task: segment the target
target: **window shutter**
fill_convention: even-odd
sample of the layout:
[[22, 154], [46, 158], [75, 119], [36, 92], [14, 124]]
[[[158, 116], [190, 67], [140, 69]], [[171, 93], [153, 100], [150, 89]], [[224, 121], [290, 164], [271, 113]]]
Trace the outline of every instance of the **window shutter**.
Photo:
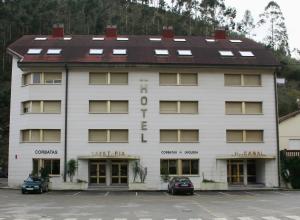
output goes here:
[[44, 101], [44, 112], [47, 113], [60, 113], [61, 111], [61, 102], [59, 101]]
[[241, 86], [241, 74], [226, 74], [224, 75], [225, 79], [225, 86]]
[[128, 142], [128, 130], [110, 130], [110, 142]]
[[262, 103], [260, 102], [246, 102], [245, 105], [245, 113], [248, 114], [261, 114], [262, 112]]
[[89, 112], [92, 113], [107, 113], [107, 101], [90, 101], [89, 104]]
[[227, 130], [227, 142], [243, 142], [243, 131], [241, 130]]
[[111, 113], [128, 113], [128, 101], [111, 101], [110, 105], [110, 109]]
[[93, 130], [89, 130], [89, 141], [92, 142], [107, 142], [107, 130], [101, 129], [91, 129]]
[[178, 142], [177, 131], [178, 130], [161, 130], [160, 133], [160, 142]]
[[45, 129], [47, 130], [43, 130], [43, 141], [46, 142], [60, 142], [60, 130], [52, 129]]
[[39, 101], [32, 101], [32, 107], [31, 112], [34, 113], [41, 113], [41, 102]]
[[34, 130], [31, 130], [31, 138], [30, 142], [41, 142], [40, 137], [40, 130], [36, 129], [32, 129]]
[[180, 113], [193, 114], [199, 113], [198, 112], [198, 102], [194, 101], [181, 101], [180, 104]]
[[53, 73], [55, 72], [51, 73], [47, 72], [48, 73], [44, 73], [44, 83], [46, 84], [50, 84], [61, 83], [62, 77], [62, 73]]
[[260, 86], [261, 84], [261, 75], [246, 75], [245, 73], [244, 78], [244, 85], [247, 86]]
[[246, 142], [263, 142], [263, 131], [259, 130], [247, 130], [246, 133]]
[[180, 133], [180, 142], [198, 142], [199, 138], [199, 134], [198, 130], [181, 130]]
[[108, 83], [107, 74], [108, 73], [90, 73], [89, 76], [89, 83], [93, 85], [104, 85]]
[[180, 84], [183, 85], [197, 85], [198, 83], [198, 74], [196, 73], [181, 73], [180, 76]]
[[177, 73], [160, 73], [159, 76], [159, 81], [160, 85], [177, 85]]
[[177, 113], [177, 101], [161, 101], [160, 104], [160, 113]]
[[29, 135], [30, 131], [28, 130], [22, 130], [22, 142], [30, 142], [30, 138]]
[[128, 83], [128, 73], [110, 73], [110, 84], [117, 85], [127, 85]]
[[226, 114], [242, 114], [242, 102], [226, 102]]

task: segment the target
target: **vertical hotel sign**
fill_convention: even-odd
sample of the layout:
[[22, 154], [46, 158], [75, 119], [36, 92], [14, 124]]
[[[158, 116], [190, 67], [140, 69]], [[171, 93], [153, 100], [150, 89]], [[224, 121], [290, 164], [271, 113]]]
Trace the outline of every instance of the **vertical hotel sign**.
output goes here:
[[140, 130], [141, 128], [141, 142], [143, 143], [147, 143], [146, 133], [148, 129], [147, 126], [147, 113], [148, 99], [147, 94], [148, 96], [148, 80], [142, 79], [140, 79], [140, 92], [141, 96], [140, 101], [140, 109], [142, 114], [141, 125]]

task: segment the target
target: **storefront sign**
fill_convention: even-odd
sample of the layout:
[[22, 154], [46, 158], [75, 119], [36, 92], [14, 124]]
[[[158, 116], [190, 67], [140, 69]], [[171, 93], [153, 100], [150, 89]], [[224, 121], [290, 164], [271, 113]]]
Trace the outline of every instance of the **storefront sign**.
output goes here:
[[260, 151], [245, 151], [241, 153], [237, 152], [236, 152], [231, 156], [242, 158], [255, 158], [259, 157], [263, 157], [267, 156]]
[[119, 151], [101, 151], [103, 152], [99, 151], [101, 152], [92, 152], [92, 156], [107, 157], [115, 157], [126, 156], [125, 152]]
[[140, 109], [142, 113], [141, 128], [140, 126], [141, 132], [141, 142], [143, 143], [147, 143], [146, 132], [148, 130], [147, 125], [146, 115], [147, 111], [148, 100], [147, 96], [148, 90], [148, 80], [142, 79], [139, 81], [141, 82], [140, 89], [141, 97], [140, 101], [141, 107]]
[[34, 150], [34, 153], [39, 155], [43, 154], [48, 155], [54, 155], [58, 154], [58, 150], [48, 149], [47, 150], [41, 149], [38, 149]]
[[197, 151], [191, 151], [187, 150], [185, 151], [169, 150], [164, 150], [160, 152], [162, 153], [160, 154], [165, 155], [194, 155], [200, 153]]

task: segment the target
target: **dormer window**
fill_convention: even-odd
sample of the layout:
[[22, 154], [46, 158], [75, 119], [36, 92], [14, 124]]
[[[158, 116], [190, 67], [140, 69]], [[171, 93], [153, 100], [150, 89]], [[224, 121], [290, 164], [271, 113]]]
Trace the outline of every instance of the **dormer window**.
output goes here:
[[252, 51], [239, 51], [240, 55], [244, 57], [254, 57], [255, 56]]
[[161, 38], [157, 38], [153, 37], [154, 38], [149, 38], [150, 41], [161, 41]]
[[155, 49], [155, 54], [158, 55], [166, 56], [169, 55], [169, 51], [165, 49]]
[[104, 37], [93, 37], [92, 40], [97, 41], [103, 41], [104, 39]]
[[226, 57], [230, 57], [234, 56], [233, 52], [231, 51], [219, 51], [219, 54], [222, 56]]
[[207, 43], [208, 42], [216, 42], [216, 40], [214, 39], [205, 39]]
[[65, 37], [62, 39], [67, 40], [71, 40], [73, 38], [71, 37]]
[[90, 55], [102, 55], [103, 53], [103, 49], [90, 49], [89, 52]]
[[236, 43], [242, 43], [242, 40], [237, 39], [233, 39], [228, 41], [231, 41], [229, 42]]
[[174, 38], [173, 40], [176, 42], [186, 42], [186, 39], [184, 38]]
[[47, 37], [35, 37], [34, 40], [39, 41], [43, 41], [47, 40]]
[[130, 39], [127, 37], [117, 37], [117, 41], [128, 41]]
[[113, 55], [126, 55], [127, 54], [127, 50], [125, 49], [113, 49]]
[[59, 55], [60, 54], [62, 50], [60, 49], [48, 49], [47, 52], [48, 55]]
[[192, 56], [192, 54], [191, 50], [177, 50], [178, 55], [181, 56]]
[[34, 48], [30, 48], [32, 49], [28, 49], [27, 54], [33, 55], [37, 55], [41, 53], [42, 51], [42, 49]]

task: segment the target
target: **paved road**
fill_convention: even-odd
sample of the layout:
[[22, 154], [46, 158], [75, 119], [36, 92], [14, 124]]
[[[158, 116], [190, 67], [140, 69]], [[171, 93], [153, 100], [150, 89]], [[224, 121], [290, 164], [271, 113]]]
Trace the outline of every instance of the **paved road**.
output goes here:
[[30, 194], [22, 195], [19, 191], [0, 189], [0, 220], [104, 220], [176, 220], [264, 220], [300, 220], [300, 191], [263, 191], [219, 192], [196, 192], [194, 196], [190, 196], [180, 195], [172, 196], [164, 192], [110, 192], [88, 191], [66, 191], [62, 192], [56, 191], [46, 193], [41, 195], [37, 194]]

